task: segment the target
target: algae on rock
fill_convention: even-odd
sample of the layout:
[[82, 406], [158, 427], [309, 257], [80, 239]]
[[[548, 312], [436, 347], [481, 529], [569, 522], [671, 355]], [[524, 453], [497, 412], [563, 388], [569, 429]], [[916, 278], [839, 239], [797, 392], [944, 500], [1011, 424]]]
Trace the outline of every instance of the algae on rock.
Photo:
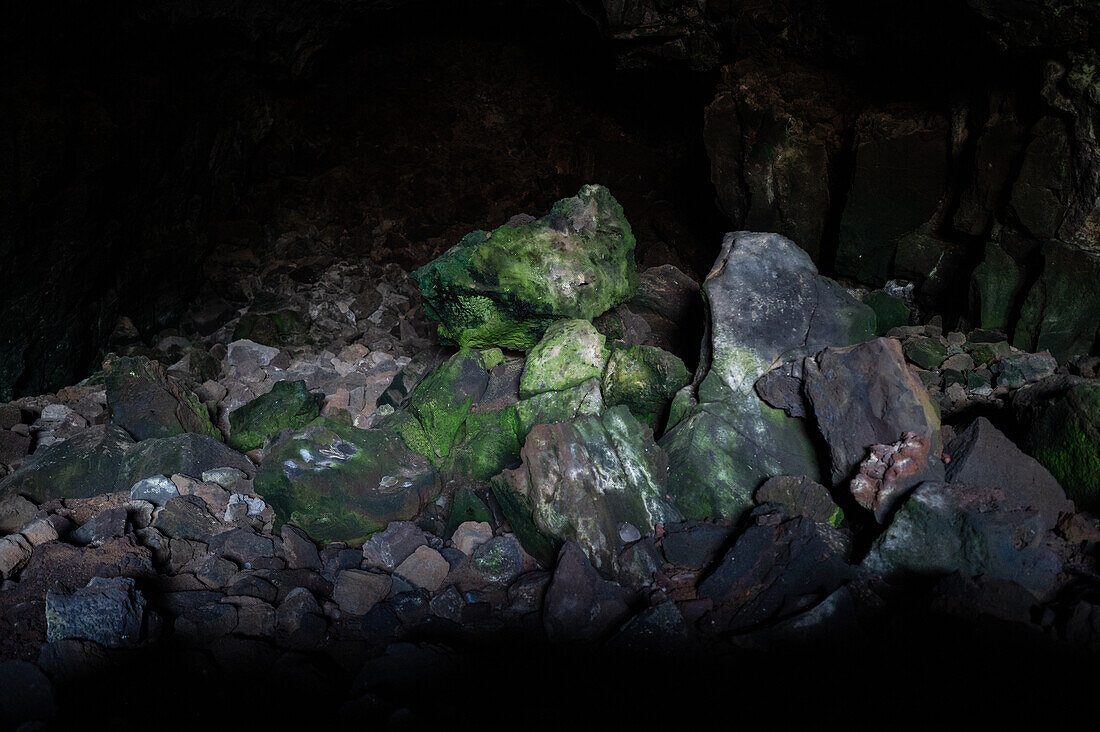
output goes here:
[[543, 392], [567, 389], [594, 377], [600, 377], [608, 360], [608, 352], [604, 338], [588, 320], [568, 319], [557, 321], [549, 326], [539, 343], [529, 351], [520, 383], [520, 398], [527, 398]]
[[620, 206], [607, 189], [598, 185], [585, 185], [576, 196], [556, 202], [547, 216], [525, 223], [504, 225], [491, 232], [478, 230], [470, 233], [441, 257], [413, 272], [423, 295], [425, 312], [439, 323], [439, 335], [462, 346], [497, 347], [526, 350], [534, 346], [552, 322], [562, 318], [590, 319], [631, 298], [638, 281], [634, 259], [635, 238]]
[[311, 394], [303, 381], [280, 381], [275, 383], [270, 392], [254, 399], [232, 412], [229, 417], [231, 432], [228, 444], [241, 452], [263, 447], [265, 441], [284, 429], [302, 427], [317, 418], [324, 401], [324, 394]]

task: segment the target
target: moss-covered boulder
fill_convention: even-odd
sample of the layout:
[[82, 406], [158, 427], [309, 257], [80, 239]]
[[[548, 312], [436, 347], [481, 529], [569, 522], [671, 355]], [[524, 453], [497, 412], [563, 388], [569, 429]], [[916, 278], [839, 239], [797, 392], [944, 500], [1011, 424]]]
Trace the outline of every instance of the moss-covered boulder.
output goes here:
[[882, 290], [874, 290], [864, 298], [864, 302], [875, 312], [876, 320], [876, 335], [884, 335], [893, 328], [906, 326], [909, 324], [910, 310], [902, 299], [891, 295]]
[[663, 452], [654, 444], [651, 430], [638, 422], [624, 405], [606, 411], [603, 415], [581, 418], [572, 422], [537, 425], [531, 432], [522, 451], [522, 466], [505, 472], [492, 481], [493, 491], [515, 533], [528, 552], [545, 563], [551, 563], [562, 541], [576, 541], [598, 570], [608, 576], [618, 572], [618, 555], [626, 543], [650, 532], [655, 524], [680, 520], [681, 516], [665, 499], [666, 464]]
[[1018, 422], [1025, 431], [1025, 449], [1055, 477], [1067, 495], [1081, 509], [1100, 514], [1100, 382], [1074, 379], [1056, 379], [1020, 390], [1014, 398], [1014, 409]]
[[651, 346], [640, 345], [629, 348], [615, 348], [612, 352], [603, 375], [603, 389], [604, 401], [607, 406], [626, 405], [638, 419], [653, 427], [666, 410], [673, 396], [691, 381], [691, 376], [682, 360], [667, 351]]
[[311, 394], [304, 381], [281, 381], [275, 383], [270, 392], [251, 401], [232, 412], [229, 416], [231, 431], [228, 443], [237, 450], [246, 451], [261, 448], [267, 439], [284, 429], [302, 427], [318, 417], [324, 401], [324, 394]]
[[721, 517], [736, 518], [753, 506], [753, 494], [760, 484], [773, 475], [806, 475], [819, 480], [820, 468], [806, 422], [767, 405], [755, 394], [754, 383], [776, 363], [788, 358], [799, 359], [828, 345], [857, 343], [873, 336], [875, 313], [830, 279], [820, 276], [808, 255], [789, 240], [777, 235], [742, 232], [726, 236], [721, 254], [703, 288], [709, 311], [709, 338], [696, 380], [699, 387], [678, 393], [670, 411], [670, 428], [659, 443], [669, 455], [670, 471], [668, 490], [677, 508], [688, 518]]
[[426, 504], [438, 497], [437, 472], [426, 458], [409, 450], [399, 435], [387, 430], [362, 430], [326, 420], [320, 420], [299, 430], [285, 432], [268, 448], [255, 484], [256, 491], [274, 507], [277, 524], [290, 523], [300, 527], [318, 542], [344, 541], [354, 543], [385, 527], [389, 522], [415, 518]]
[[608, 360], [608, 351], [605, 338], [588, 320], [568, 319], [555, 322], [549, 326], [540, 342], [528, 353], [520, 384], [520, 397], [526, 398], [540, 393], [570, 388], [590, 379], [600, 377]]
[[169, 438], [153, 438], [135, 442], [126, 431], [110, 424], [91, 427], [66, 440], [34, 454], [19, 469], [0, 482], [0, 496], [22, 495], [37, 503], [59, 498], [84, 498], [111, 492], [128, 491], [136, 482], [149, 477], [180, 473], [195, 476], [216, 468], [233, 467], [251, 476], [256, 469], [247, 458], [218, 441], [204, 435], [185, 433]]
[[972, 292], [976, 300], [981, 328], [1009, 332], [1010, 320], [1013, 315], [1024, 286], [1024, 269], [996, 243], [986, 243], [984, 259], [976, 268], [973, 274]]
[[438, 259], [413, 272], [423, 295], [426, 314], [439, 322], [439, 335], [462, 346], [499, 347], [526, 350], [536, 345], [551, 322], [563, 318], [590, 319], [629, 299], [638, 285], [634, 258], [635, 238], [619, 204], [605, 187], [586, 184], [576, 196], [556, 202], [547, 216], [526, 223], [504, 225], [491, 232], [474, 231]]
[[221, 440], [220, 432], [213, 426], [206, 406], [174, 376], [169, 374], [159, 363], [142, 356], [111, 358], [105, 363], [103, 372], [111, 424], [119, 426], [137, 440], [171, 437], [186, 432], [203, 434]]
[[1029, 291], [1024, 301], [1013, 337], [1013, 345], [1022, 350], [1034, 352], [1048, 350], [1059, 362], [1090, 353], [1100, 337], [1100, 262], [1099, 256], [1067, 245], [1052, 243], [1043, 249], [1044, 268], [1042, 275]]

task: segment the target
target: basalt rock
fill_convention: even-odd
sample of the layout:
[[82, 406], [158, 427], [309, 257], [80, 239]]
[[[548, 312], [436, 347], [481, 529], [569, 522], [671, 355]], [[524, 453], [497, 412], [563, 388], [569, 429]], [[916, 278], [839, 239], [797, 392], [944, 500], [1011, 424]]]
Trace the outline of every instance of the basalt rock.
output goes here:
[[928, 441], [931, 446], [927, 456], [930, 463], [938, 463], [942, 445], [939, 433], [940, 421], [934, 406], [922, 384], [906, 365], [901, 346], [896, 340], [881, 338], [846, 348], [829, 348], [805, 362], [806, 392], [813, 407], [818, 426], [830, 448], [832, 482], [837, 485], [849, 479], [874, 445], [891, 444], [903, 433], [914, 432]]
[[652, 346], [638, 345], [633, 347], [613, 349], [602, 378], [604, 401], [608, 407], [625, 404], [638, 419], [653, 427], [663, 414], [674, 394], [691, 381], [691, 376], [681, 360], [667, 351]]
[[609, 356], [605, 343], [606, 339], [587, 320], [561, 320], [552, 324], [537, 345], [528, 353], [520, 383], [519, 396], [524, 399], [548, 391], [556, 391], [573, 387], [592, 378], [601, 378]]
[[500, 227], [492, 232], [474, 231], [444, 255], [413, 273], [420, 286], [427, 314], [439, 322], [439, 335], [462, 346], [501, 347], [524, 350], [534, 347], [552, 321], [562, 318], [579, 318], [589, 320], [631, 297], [638, 285], [634, 259], [635, 238], [620, 206], [605, 187], [587, 184], [575, 197], [556, 202], [549, 214], [540, 219]]
[[834, 345], [857, 343], [873, 336], [874, 313], [831, 280], [819, 275], [808, 255], [788, 239], [775, 234], [728, 233], [721, 254], [703, 287], [709, 310], [709, 329], [694, 387], [680, 391], [671, 408], [670, 429], [660, 443], [669, 455], [669, 493], [679, 511], [689, 518], [716, 516], [735, 518], [752, 506], [753, 491], [770, 476], [789, 474], [819, 477], [820, 469], [806, 423], [764, 403], [756, 394], [753, 384], [776, 364]]
[[1100, 288], [1080, 284], [1100, 282], [1100, 257], [1067, 245], [1050, 244], [1043, 251], [1043, 273], [1024, 299], [1012, 344], [1025, 351], [1037, 351], [1048, 350], [1060, 363], [1076, 356], [1089, 355], [1100, 340]]
[[263, 447], [265, 441], [284, 429], [302, 427], [316, 418], [319, 414], [324, 401], [324, 395], [310, 393], [304, 381], [279, 381], [272, 387], [271, 391], [251, 401], [230, 414], [231, 432], [228, 444], [243, 452]]
[[107, 362], [105, 370], [107, 400], [111, 423], [124, 429], [137, 440], [172, 437], [188, 431], [220, 439], [221, 435], [211, 422], [207, 409], [195, 395], [157, 363], [143, 357], [125, 357]]
[[641, 535], [649, 533], [654, 525], [681, 519], [679, 514], [665, 499], [666, 467], [663, 453], [653, 442], [652, 433], [632, 416], [625, 406], [608, 409], [602, 416], [580, 418], [573, 422], [539, 425], [530, 432], [522, 452], [523, 465], [515, 470], [506, 471], [492, 481], [494, 494], [526, 551], [548, 564], [564, 541], [575, 542], [602, 573], [610, 577], [618, 570], [617, 557], [624, 544], [622, 526], [629, 523]]
[[783, 505], [788, 515], [792, 517], [807, 516], [818, 523], [827, 524], [835, 528], [839, 526], [844, 517], [844, 513], [836, 504], [824, 486], [804, 476], [775, 476], [767, 480], [756, 492], [755, 499], [758, 504], [775, 503]]

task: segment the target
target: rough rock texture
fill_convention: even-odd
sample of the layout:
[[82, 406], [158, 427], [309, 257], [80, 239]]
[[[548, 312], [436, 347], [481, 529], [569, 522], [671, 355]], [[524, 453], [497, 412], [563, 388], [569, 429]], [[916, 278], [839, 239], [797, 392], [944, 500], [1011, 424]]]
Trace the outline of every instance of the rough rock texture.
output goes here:
[[1005, 493], [1005, 505], [1011, 508], [1030, 508], [1038, 514], [1043, 530], [1050, 530], [1056, 526], [1062, 513], [1071, 514], [1074, 508], [1057, 480], [1037, 461], [1023, 452], [984, 417], [978, 417], [967, 429], [960, 433], [945, 449], [945, 453], [950, 459], [946, 472], [947, 482], [1002, 489]]
[[871, 445], [868, 458], [860, 464], [858, 473], [851, 481], [849, 490], [859, 504], [872, 512], [879, 523], [883, 523], [896, 503], [918, 484], [942, 476], [937, 467], [938, 461], [934, 462], [930, 459], [931, 442], [927, 436], [914, 432], [906, 432], [899, 441], [889, 445]]
[[280, 381], [275, 383], [270, 391], [232, 412], [230, 416], [231, 431], [228, 443], [233, 447], [243, 452], [263, 447], [266, 440], [284, 429], [302, 427], [318, 417], [324, 401], [324, 395], [310, 393], [304, 381]]
[[1100, 289], [1084, 283], [1095, 283], [1100, 280], [1100, 258], [1071, 247], [1057, 244], [1044, 248], [1042, 276], [1029, 291], [1023, 303], [1013, 339], [1014, 346], [1029, 351], [1048, 350], [1060, 362], [1081, 355], [1089, 355], [1100, 340]]
[[222, 467], [234, 467], [251, 475], [256, 469], [248, 459], [212, 438], [192, 433], [181, 434], [171, 438], [147, 439], [137, 444], [121, 428], [106, 426], [90, 427], [76, 436], [34, 455], [17, 471], [0, 482], [0, 495], [23, 495], [39, 503], [55, 498], [81, 498], [120, 491], [128, 491], [138, 481], [152, 476], [173, 474], [200, 475], [204, 471]]
[[628, 615], [627, 593], [622, 587], [601, 577], [589, 562], [584, 551], [573, 542], [566, 542], [558, 554], [553, 579], [546, 591], [544, 620], [547, 636], [553, 640], [561, 642], [591, 641], [606, 635]]
[[959, 572], [969, 575], [986, 574], [1017, 582], [1038, 596], [1046, 595], [1056, 587], [1061, 564], [1039, 511], [1025, 506], [1013, 494], [1012, 484], [999, 488], [951, 483], [928, 482], [919, 486], [902, 506], [885, 532], [875, 543], [864, 564], [896, 581], [910, 574], [935, 576]]
[[409, 450], [398, 435], [383, 430], [363, 430], [326, 421], [299, 430], [287, 432], [267, 449], [264, 461], [256, 480], [256, 490], [272, 504], [279, 521], [291, 522], [304, 530], [317, 542], [361, 539], [385, 527], [389, 521], [413, 518], [437, 493], [435, 470], [427, 459]]
[[520, 381], [519, 394], [523, 399], [549, 391], [556, 391], [576, 386], [589, 379], [601, 377], [608, 360], [608, 351], [605, 345], [606, 338], [587, 320], [560, 320], [550, 325], [543, 337], [528, 353]]
[[630, 298], [638, 286], [634, 260], [635, 238], [618, 202], [601, 186], [587, 185], [574, 197], [557, 202], [546, 217], [525, 223], [503, 226], [491, 232], [474, 231], [440, 258], [413, 273], [420, 286], [428, 315], [440, 322], [440, 335], [461, 345], [484, 347], [499, 346], [522, 350], [534, 347], [552, 321], [562, 317], [589, 319]]
[[852, 476], [872, 445], [891, 444], [906, 432], [916, 432], [928, 440], [931, 446], [928, 456], [930, 462], [938, 462], [942, 446], [939, 417], [924, 387], [906, 365], [900, 344], [896, 340], [880, 338], [856, 346], [826, 349], [814, 359], [805, 361], [806, 390], [820, 429], [830, 449], [832, 482], [838, 485]]
[[690, 383], [692, 377], [681, 360], [667, 351], [649, 345], [637, 345], [630, 348], [613, 348], [602, 378], [604, 402], [608, 407], [625, 404], [638, 419], [653, 427], [664, 414], [669, 403], [675, 393]]
[[1100, 513], [1100, 384], [1079, 379], [1056, 378], [1018, 390], [1013, 400], [1013, 409], [1025, 438], [1023, 445], [1054, 477], [1079, 509]]
[[220, 433], [211, 423], [208, 411], [195, 395], [157, 363], [144, 357], [109, 360], [105, 365], [106, 394], [111, 423], [124, 429], [136, 440], [170, 437], [187, 432], [193, 432], [221, 439]]
[[145, 601], [141, 592], [135, 589], [134, 580], [126, 577], [104, 578], [94, 576], [85, 587], [70, 594], [49, 591], [46, 596], [46, 614], [48, 638], [51, 642], [68, 638], [92, 640], [106, 647], [117, 647], [137, 644], [140, 639]]
[[618, 554], [624, 546], [620, 526], [630, 523], [641, 535], [648, 534], [656, 524], [678, 520], [681, 514], [666, 501], [664, 488], [666, 469], [663, 452], [654, 444], [651, 431], [639, 423], [624, 406], [606, 410], [602, 416], [581, 418], [571, 423], [539, 425], [532, 430], [522, 451], [523, 465], [492, 480], [493, 492], [528, 553], [548, 562], [564, 540], [577, 544], [600, 571], [609, 576], [618, 571]]
[[787, 514], [792, 517], [807, 516], [818, 523], [838, 527], [844, 517], [844, 513], [836, 504], [825, 487], [805, 476], [775, 476], [767, 480], [756, 492], [755, 499], [758, 504], [775, 503], [783, 505]]
[[735, 518], [752, 505], [752, 493], [769, 476], [787, 474], [819, 476], [816, 455], [805, 424], [764, 403], [754, 392], [754, 383], [777, 362], [829, 346], [859, 342], [873, 336], [874, 313], [830, 280], [818, 274], [808, 255], [785, 237], [744, 232], [726, 235], [721, 253], [703, 288], [709, 309], [709, 332], [692, 394], [679, 393], [691, 403], [679, 416], [675, 400], [670, 424], [675, 424], [659, 443], [670, 456], [669, 492], [679, 510], [687, 517], [723, 516]]

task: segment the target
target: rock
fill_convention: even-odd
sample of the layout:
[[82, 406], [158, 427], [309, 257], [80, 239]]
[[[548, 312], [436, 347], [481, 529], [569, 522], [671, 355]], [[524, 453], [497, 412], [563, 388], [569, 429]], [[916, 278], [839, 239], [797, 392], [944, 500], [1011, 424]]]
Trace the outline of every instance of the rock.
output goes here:
[[[27, 523], [22, 529], [20, 534], [35, 548], [50, 541], [54, 541], [59, 539], [59, 533], [52, 518], [56, 520], [57, 516], [49, 518], [43, 518], [35, 519]], [[59, 526], [64, 522], [58, 521]]]
[[227, 529], [207, 510], [206, 504], [197, 496], [178, 496], [168, 500], [165, 506], [154, 519], [154, 527], [169, 537], [208, 542], [215, 535]]
[[1029, 508], [1037, 512], [1044, 532], [1057, 526], [1061, 514], [1073, 513], [1074, 508], [1056, 479], [1037, 461], [1023, 452], [984, 417], [978, 417], [946, 447], [945, 454], [950, 457], [946, 472], [947, 482], [1000, 489], [1004, 496], [1002, 505], [1015, 509]]
[[506, 471], [492, 481], [493, 492], [526, 551], [548, 565], [561, 541], [576, 542], [600, 571], [609, 575], [615, 571], [617, 555], [622, 546], [617, 527], [625, 521], [649, 531], [654, 525], [680, 519], [679, 513], [665, 501], [665, 466], [663, 454], [653, 442], [651, 430], [642, 426], [623, 405], [609, 410], [600, 417], [585, 417], [570, 423], [538, 425], [531, 432], [521, 454], [523, 462], [520, 468]]
[[322, 562], [316, 546], [304, 531], [288, 524], [284, 524], [281, 528], [281, 533], [283, 552], [289, 569], [311, 569], [318, 572], [322, 571]]
[[18, 532], [24, 525], [33, 518], [39, 508], [21, 495], [13, 494], [0, 499], [0, 536]]
[[69, 535], [70, 540], [76, 544], [97, 547], [102, 545], [111, 539], [123, 536], [127, 533], [128, 525], [128, 511], [124, 506], [101, 511], [91, 520]]
[[427, 546], [427, 541], [424, 532], [414, 523], [407, 521], [396, 521], [390, 523], [385, 530], [374, 534], [362, 547], [362, 559], [367, 568], [380, 568], [391, 572], [422, 546]]
[[0, 580], [12, 579], [20, 572], [30, 558], [33, 548], [29, 541], [19, 534], [14, 534], [0, 538]]
[[932, 480], [942, 477], [942, 470], [938, 460], [933, 462], [930, 457], [931, 440], [921, 434], [907, 431], [898, 442], [888, 445], [871, 445], [867, 459], [860, 464], [858, 473], [851, 481], [849, 489], [858, 504], [872, 512], [879, 523], [884, 523], [895, 505], [913, 488], [926, 480]]
[[111, 360], [106, 363], [106, 394], [111, 424], [121, 427], [136, 440], [172, 437], [188, 431], [220, 439], [220, 433], [211, 423], [208, 411], [198, 398], [158, 364], [144, 357], [123, 357], [116, 361]]
[[908, 575], [944, 575], [959, 571], [968, 576], [989, 575], [1017, 582], [1037, 596], [1046, 596], [1056, 588], [1061, 563], [1056, 552], [1050, 547], [1041, 512], [1029, 507], [1014, 507], [1012, 502], [1005, 502], [1010, 492], [990, 487], [950, 483], [927, 482], [915, 489], [895, 515], [887, 530], [877, 539], [864, 562], [866, 567], [898, 582]]
[[1021, 387], [1028, 383], [1036, 382], [1054, 374], [1058, 364], [1049, 352], [1037, 353], [1016, 352], [1002, 358], [992, 367], [997, 375], [997, 385], [1013, 388]]
[[851, 571], [845, 560], [848, 550], [847, 542], [840, 533], [805, 516], [792, 518], [765, 505], [753, 510], [750, 526], [742, 533], [714, 571], [699, 586], [698, 595], [714, 602], [714, 609], [701, 621], [706, 627], [719, 630], [739, 630], [755, 626], [805, 607], [808, 598], [823, 598], [849, 579]]
[[827, 524], [835, 528], [839, 526], [844, 517], [843, 511], [838, 507], [825, 487], [805, 476], [776, 476], [767, 480], [756, 492], [755, 500], [758, 504], [769, 503], [776, 503], [784, 505], [787, 513], [790, 517], [808, 516], [818, 523]]
[[449, 573], [450, 567], [447, 561], [435, 550], [427, 546], [420, 546], [394, 570], [394, 574], [407, 580], [417, 587], [433, 592], [439, 589]]
[[1025, 282], [1025, 271], [998, 243], [990, 242], [985, 245], [985, 255], [983, 261], [976, 267], [972, 276], [972, 290], [978, 302], [979, 310], [979, 321], [982, 328], [1009, 332], [1010, 320], [1023, 293]]
[[275, 347], [262, 345], [246, 339], [242, 339], [228, 343], [228, 363], [232, 366], [241, 367], [253, 362], [258, 367], [267, 367], [279, 353], [279, 349]]
[[1030, 234], [1037, 239], [1056, 238], [1070, 198], [1072, 186], [1069, 167], [1068, 141], [1064, 121], [1054, 117], [1045, 117], [1037, 122], [1030, 132], [1032, 139], [1025, 150], [1023, 162], [1012, 190], [1009, 209]]
[[327, 624], [321, 608], [312, 594], [305, 588], [299, 587], [291, 590], [276, 611], [275, 628], [277, 642], [284, 647], [303, 650], [315, 649], [321, 642], [327, 629]]
[[462, 524], [469, 522], [476, 524], [485, 523], [490, 526], [490, 535], [493, 521], [492, 514], [482, 497], [468, 488], [460, 488], [454, 493], [448, 513], [447, 524], [444, 535], [445, 538], [452, 538]]
[[21, 410], [17, 405], [8, 403], [0, 403], [0, 430], [9, 430], [13, 427], [22, 422], [22, 414]]
[[216, 555], [207, 555], [196, 569], [195, 575], [198, 580], [211, 589], [219, 589], [227, 586], [238, 570], [237, 564]]
[[555, 570], [546, 592], [544, 611], [544, 625], [547, 635], [552, 642], [590, 642], [600, 639], [620, 624], [629, 613], [626, 591], [617, 584], [603, 579], [588, 561], [583, 550], [576, 543], [566, 542], [559, 553]]
[[1063, 362], [1077, 356], [1091, 354], [1097, 342], [1100, 318], [1100, 289], [1093, 287], [1081, 287], [1079, 283], [1100, 281], [1100, 256], [1066, 245], [1051, 243], [1044, 248], [1043, 255], [1044, 262], [1042, 275], [1028, 292], [1023, 304], [1013, 338], [1013, 345], [1025, 351], [1037, 351], [1048, 350], [1057, 361]]
[[262, 448], [266, 440], [285, 429], [302, 427], [318, 417], [324, 402], [324, 394], [309, 393], [305, 381], [277, 381], [269, 392], [238, 408], [229, 415], [231, 430], [229, 441], [230, 446], [243, 452], [254, 449]]
[[409, 450], [400, 436], [384, 430], [362, 430], [325, 420], [296, 431], [285, 432], [267, 450], [254, 487], [274, 508], [277, 521], [294, 523], [317, 542], [344, 540], [355, 543], [386, 526], [391, 521], [412, 519], [436, 494], [435, 472], [428, 460]]
[[852, 476], [872, 445], [891, 444], [905, 432], [915, 432], [930, 442], [929, 462], [938, 463], [941, 451], [940, 420], [923, 386], [906, 365], [898, 341], [880, 338], [863, 344], [846, 348], [827, 348], [815, 358], [807, 359], [805, 363], [806, 393], [811, 403], [820, 429], [829, 447], [832, 465], [831, 476], [834, 484], [839, 485]]
[[212, 537], [209, 543], [210, 551], [235, 562], [244, 568], [260, 568], [260, 564], [269, 564], [273, 561], [281, 569], [284, 563], [277, 556], [277, 549], [274, 539], [270, 536], [257, 534], [249, 529], [241, 528], [231, 528]]
[[140, 480], [131, 487], [130, 492], [131, 499], [147, 501], [156, 506], [164, 506], [168, 500], [179, 495], [179, 491], [175, 484], [167, 477], [162, 475], [158, 475]]
[[79, 638], [93, 641], [109, 648], [133, 646], [140, 640], [145, 601], [141, 592], [135, 589], [134, 579], [126, 577], [103, 578], [94, 576], [85, 587], [70, 594], [50, 591], [46, 595], [47, 638], [51, 642], [69, 638]]
[[666, 533], [661, 542], [660, 547], [665, 560], [673, 566], [695, 570], [701, 570], [709, 566], [722, 551], [735, 532], [736, 526], [730, 522], [714, 523], [694, 520], [666, 526]]
[[243, 481], [248, 479], [248, 474], [236, 468], [228, 467], [221, 467], [210, 470], [206, 470], [201, 473], [201, 480], [205, 483], [214, 483], [228, 490], [233, 490], [239, 482]]
[[895, 327], [903, 327], [909, 325], [910, 309], [902, 299], [891, 295], [882, 290], [876, 290], [869, 293], [863, 300], [876, 314], [876, 327], [875, 334], [882, 336]]
[[[54, 688], [50, 681], [39, 666], [24, 660], [0, 660], [0, 725], [7, 729], [31, 730], [48, 729], [48, 726], [40, 727], [33, 723], [38, 720], [48, 720], [56, 714], [57, 708]], [[50, 723], [43, 721], [43, 726]]]
[[477, 548], [493, 538], [493, 531], [491, 525], [487, 522], [479, 522], [467, 521], [458, 526], [451, 538], [455, 547], [468, 556], [472, 555]]
[[341, 612], [350, 615], [365, 615], [390, 592], [391, 580], [389, 576], [355, 569], [348, 569], [338, 572], [332, 599], [340, 606]]
[[791, 418], [764, 403], [754, 391], [754, 383], [777, 363], [827, 346], [859, 342], [873, 336], [874, 316], [870, 308], [855, 300], [833, 281], [818, 275], [809, 257], [789, 240], [775, 235], [744, 232], [726, 235], [722, 252], [703, 287], [709, 310], [709, 342], [695, 378], [696, 389], [680, 391], [681, 415], [674, 399], [669, 420], [674, 425], [659, 442], [669, 455], [668, 492], [680, 512], [691, 519], [712, 516], [735, 518], [752, 506], [752, 494], [762, 482], [773, 475], [804, 474], [815, 478], [819, 473], [815, 450], [804, 420]]
[[432, 615], [445, 619], [457, 624], [462, 623], [462, 611], [465, 606], [465, 602], [461, 594], [454, 586], [450, 586], [429, 601], [429, 607]]
[[1100, 514], [1100, 383], [1078, 379], [1053, 379], [1019, 390], [1013, 398], [1013, 411], [1025, 434], [1024, 447], [1054, 477], [1079, 509]]
[[523, 552], [517, 540], [511, 536], [494, 537], [481, 544], [473, 551], [470, 562], [471, 568], [488, 582], [501, 585], [508, 585], [522, 573], [524, 568]]
[[673, 601], [665, 600], [659, 604], [648, 608], [632, 618], [609, 642], [609, 646], [635, 653], [646, 653], [665, 658], [683, 652], [688, 640], [687, 625], [679, 609]]
[[524, 399], [548, 391], [558, 391], [576, 386], [589, 379], [601, 377], [609, 355], [604, 338], [588, 320], [567, 320], [554, 321], [547, 329], [542, 338], [528, 353], [520, 382], [519, 395]]
[[24, 436], [10, 430], [0, 430], [0, 463], [7, 466], [16, 467], [22, 463], [26, 455], [30, 452], [31, 440], [29, 436]]
[[[841, 219], [836, 264], [837, 272], [871, 284], [881, 284], [890, 278], [892, 261], [899, 238], [913, 231], [932, 218], [946, 190], [948, 125], [940, 116], [918, 119], [882, 113], [865, 113], [856, 124], [854, 176]], [[898, 168], [907, 171], [904, 176], [897, 175]]]
[[631, 297], [637, 286], [634, 259], [635, 238], [620, 206], [605, 187], [586, 184], [575, 197], [557, 202], [547, 216], [525, 224], [505, 225], [492, 232], [474, 231], [440, 258], [413, 272], [424, 299], [425, 312], [440, 323], [440, 335], [461, 345], [483, 347], [499, 346], [525, 351], [536, 344], [550, 323], [563, 317], [589, 320]]
[[653, 427], [664, 413], [674, 394], [691, 382], [691, 376], [684, 364], [679, 358], [668, 352], [648, 345], [639, 345], [629, 348], [613, 348], [603, 375], [603, 391], [605, 404], [609, 407], [624, 404], [641, 421]]
[[907, 359], [924, 369], [931, 370], [939, 370], [947, 357], [947, 346], [938, 338], [920, 336], [907, 340], [904, 347], [904, 354]]

